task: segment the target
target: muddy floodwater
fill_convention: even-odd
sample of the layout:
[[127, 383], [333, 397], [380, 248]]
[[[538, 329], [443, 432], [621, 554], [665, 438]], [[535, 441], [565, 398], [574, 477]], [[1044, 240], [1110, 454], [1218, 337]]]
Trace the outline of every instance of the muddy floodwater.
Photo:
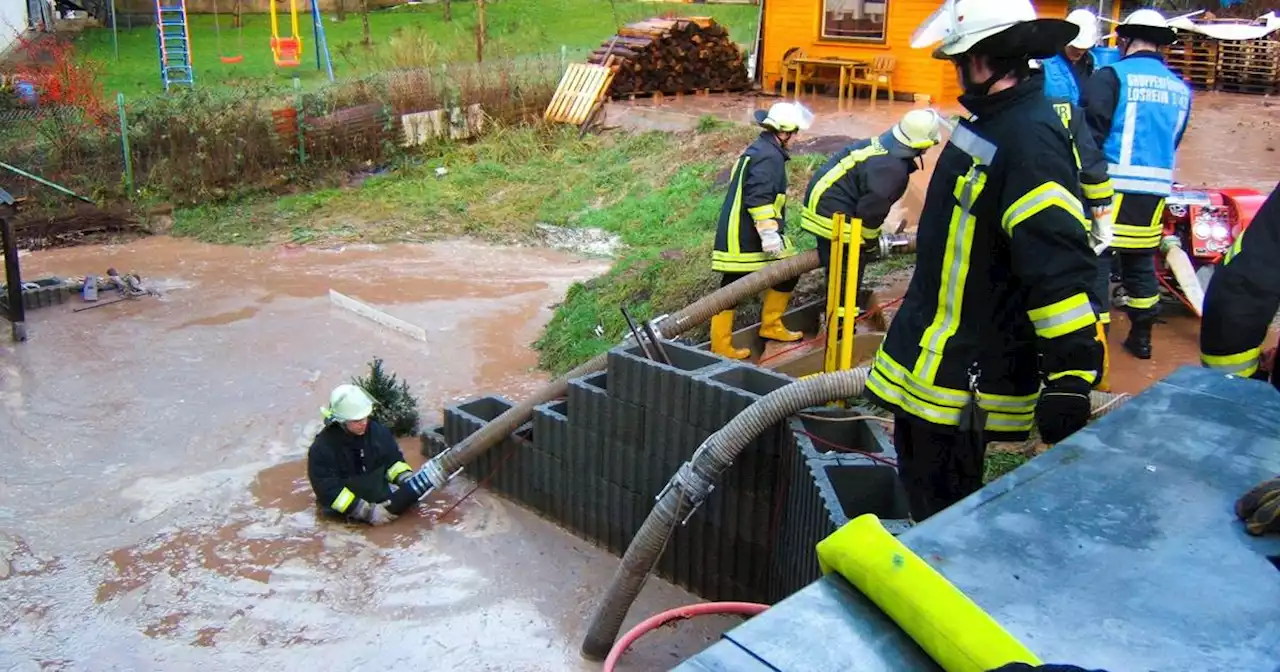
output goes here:
[[[387, 528], [372, 529], [316, 520], [303, 460], [330, 388], [364, 371], [375, 355], [411, 384], [430, 423], [454, 400], [490, 392], [520, 399], [542, 382], [529, 346], [571, 283], [603, 273], [607, 265], [545, 250], [493, 248], [464, 242], [333, 250], [225, 248], [157, 237], [117, 246], [39, 252], [23, 258], [27, 278], [135, 271], [163, 295], [73, 313], [83, 302], [28, 311], [30, 341], [0, 345], [0, 473], [0, 588], [5, 606], [0, 612], [0, 668], [8, 670], [591, 670], [576, 654], [590, 606], [611, 577], [618, 560], [508, 502], [478, 491], [443, 516], [471, 487], [463, 477]], [[706, 646], [734, 621], [710, 618], [654, 634], [624, 660], [629, 669], [663, 669]], [[330, 304], [331, 288], [426, 329], [426, 344]], [[627, 625], [665, 608], [697, 601], [692, 595], [652, 578]], [[402, 444], [412, 465], [422, 463], [416, 439]]]

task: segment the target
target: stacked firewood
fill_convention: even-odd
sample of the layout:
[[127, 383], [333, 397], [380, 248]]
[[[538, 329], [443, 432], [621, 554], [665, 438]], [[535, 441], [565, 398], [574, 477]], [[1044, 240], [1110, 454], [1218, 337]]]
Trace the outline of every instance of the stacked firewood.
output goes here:
[[727, 30], [708, 16], [668, 19], [655, 18], [627, 25], [590, 55], [589, 62], [595, 64], [610, 63], [618, 67], [609, 92], [614, 97], [658, 92], [669, 94], [707, 91], [738, 91], [750, 88], [744, 53], [730, 38]]

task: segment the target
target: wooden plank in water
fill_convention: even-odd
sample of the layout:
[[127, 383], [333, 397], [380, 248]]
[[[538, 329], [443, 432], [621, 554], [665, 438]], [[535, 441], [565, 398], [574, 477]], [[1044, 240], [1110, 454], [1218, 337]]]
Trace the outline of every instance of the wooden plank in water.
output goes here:
[[425, 343], [427, 339], [425, 330], [422, 328], [395, 317], [357, 300], [330, 289], [329, 294], [332, 304], [347, 310]]

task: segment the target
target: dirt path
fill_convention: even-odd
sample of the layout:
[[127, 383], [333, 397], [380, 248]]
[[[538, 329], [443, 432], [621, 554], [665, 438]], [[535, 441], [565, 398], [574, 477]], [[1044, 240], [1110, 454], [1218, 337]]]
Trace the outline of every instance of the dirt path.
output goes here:
[[[497, 249], [458, 241], [418, 247], [248, 250], [156, 238], [110, 248], [81, 248], [34, 254], [23, 260], [27, 276], [137, 271], [165, 295], [73, 314], [69, 305], [29, 311], [31, 341], [0, 347], [1, 472], [0, 590], [5, 594], [0, 669], [393, 669], [587, 670], [576, 651], [593, 600], [612, 575], [618, 560], [513, 505], [479, 491], [443, 520], [432, 519], [469, 489], [462, 479], [393, 526], [376, 530], [316, 521], [303, 458], [329, 390], [381, 356], [390, 370], [410, 381], [432, 422], [440, 407], [483, 390], [520, 398], [541, 382], [529, 344], [572, 282], [600, 274], [606, 266], [545, 250]], [[653, 646], [628, 657], [635, 670], [663, 667], [706, 646], [728, 623], [711, 619], [654, 635]], [[331, 287], [427, 329], [426, 345], [329, 305]], [[697, 598], [654, 579], [638, 603], [633, 620]], [[408, 459], [421, 461], [413, 441], [404, 446]]]

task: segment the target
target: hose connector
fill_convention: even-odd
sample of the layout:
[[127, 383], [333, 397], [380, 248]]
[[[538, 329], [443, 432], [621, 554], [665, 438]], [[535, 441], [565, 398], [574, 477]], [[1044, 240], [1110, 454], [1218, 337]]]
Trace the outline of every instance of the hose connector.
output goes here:
[[426, 462], [418, 475], [424, 475], [433, 488], [439, 488], [444, 486], [451, 480], [451, 476], [444, 471], [438, 456]]
[[714, 479], [698, 470], [694, 464], [707, 447], [706, 442], [696, 450], [692, 457], [682, 465], [654, 499], [659, 502], [674, 487], [679, 488], [681, 494], [679, 498], [689, 506], [688, 512], [680, 522], [683, 527], [715, 488]]
[[1176, 247], [1181, 249], [1182, 245], [1182, 242], [1179, 236], [1175, 235], [1169, 235], [1162, 237], [1159, 248], [1162, 253], [1167, 253], [1172, 248]]

